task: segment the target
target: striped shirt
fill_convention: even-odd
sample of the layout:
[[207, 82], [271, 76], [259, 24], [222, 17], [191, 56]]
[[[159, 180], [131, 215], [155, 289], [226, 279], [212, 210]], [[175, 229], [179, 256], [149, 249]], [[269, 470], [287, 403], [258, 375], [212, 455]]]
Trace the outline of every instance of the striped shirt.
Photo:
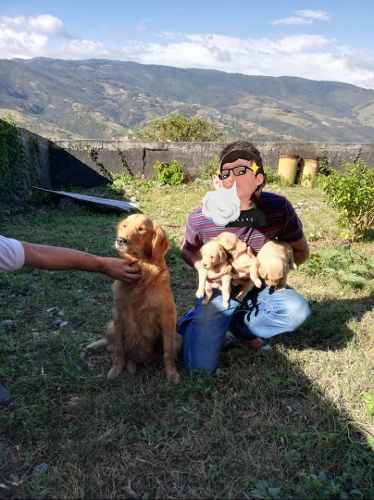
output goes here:
[[218, 226], [209, 218], [203, 216], [201, 207], [194, 210], [188, 215], [186, 225], [184, 246], [187, 250], [198, 251], [202, 245], [212, 238], [217, 236], [224, 231], [228, 231], [235, 234], [251, 248], [256, 253], [260, 250], [264, 243], [270, 240], [279, 239], [280, 241], [291, 242], [297, 241], [303, 237], [303, 226], [292, 205], [285, 197], [269, 192], [262, 192], [256, 206], [261, 209], [265, 214], [267, 223], [265, 227], [258, 228], [250, 227], [232, 227]]

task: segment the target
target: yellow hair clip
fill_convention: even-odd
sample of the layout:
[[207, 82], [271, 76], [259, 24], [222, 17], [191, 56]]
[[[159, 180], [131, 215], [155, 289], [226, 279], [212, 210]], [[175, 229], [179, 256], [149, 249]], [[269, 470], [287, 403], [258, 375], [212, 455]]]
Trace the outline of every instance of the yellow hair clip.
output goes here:
[[250, 168], [252, 172], [256, 174], [258, 172], [259, 168], [259, 166], [254, 162], [252, 162], [252, 164]]

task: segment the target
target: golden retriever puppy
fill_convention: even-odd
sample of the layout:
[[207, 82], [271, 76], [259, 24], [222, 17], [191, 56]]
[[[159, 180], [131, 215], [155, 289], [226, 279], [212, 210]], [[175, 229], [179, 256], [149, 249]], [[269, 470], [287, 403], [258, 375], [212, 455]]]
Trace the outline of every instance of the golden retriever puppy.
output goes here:
[[258, 273], [258, 262], [255, 256], [243, 241], [241, 241], [237, 235], [229, 232], [224, 232], [215, 238], [224, 248], [231, 258], [232, 272], [232, 285], [241, 287], [240, 291], [236, 296], [236, 300], [242, 300], [254, 286], [261, 288], [262, 283]]
[[134, 214], [120, 221], [117, 227], [117, 236], [115, 244], [120, 256], [130, 262], [137, 262], [141, 270], [141, 278], [133, 283], [115, 281], [113, 285], [113, 300], [112, 319], [107, 328], [106, 339], [90, 344], [86, 349], [93, 349], [105, 343], [112, 356], [112, 366], [107, 376], [109, 380], [120, 375], [125, 367], [131, 373], [136, 373], [136, 364], [148, 362], [159, 357], [162, 351], [167, 379], [175, 384], [180, 380], [175, 364], [177, 349], [176, 318], [176, 307], [170, 283], [170, 275], [164, 258], [169, 246], [168, 240], [163, 229], [149, 218], [142, 214]]
[[224, 307], [229, 308], [229, 302], [231, 290], [231, 272], [232, 268], [228, 261], [227, 255], [224, 248], [216, 240], [212, 239], [203, 245], [200, 250], [201, 258], [201, 265], [198, 271], [199, 282], [196, 297], [201, 298], [205, 296], [203, 303], [207, 304], [212, 296], [214, 289], [220, 289], [222, 293]]
[[258, 253], [257, 257], [259, 264], [258, 270], [261, 277], [265, 282], [267, 286], [274, 288], [283, 288], [286, 286], [288, 273], [290, 269], [297, 269], [294, 260], [292, 247], [287, 243], [275, 241], [268, 241], [263, 246]]

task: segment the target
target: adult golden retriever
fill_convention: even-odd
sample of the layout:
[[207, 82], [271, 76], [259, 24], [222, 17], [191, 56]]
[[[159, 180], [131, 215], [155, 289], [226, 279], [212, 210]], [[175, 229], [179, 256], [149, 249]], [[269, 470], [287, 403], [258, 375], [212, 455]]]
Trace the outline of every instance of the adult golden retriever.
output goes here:
[[177, 349], [176, 318], [176, 307], [170, 283], [170, 276], [165, 260], [165, 255], [170, 244], [163, 229], [149, 218], [142, 214], [134, 214], [120, 221], [117, 227], [117, 236], [115, 245], [120, 256], [130, 262], [137, 262], [141, 270], [141, 278], [132, 284], [116, 280], [113, 285], [113, 299], [112, 320], [108, 325], [106, 333], [106, 339], [90, 344], [86, 349], [92, 349], [105, 342], [112, 356], [112, 366], [107, 376], [111, 380], [120, 375], [126, 367], [130, 373], [136, 373], [136, 364], [148, 362], [160, 356], [162, 351], [167, 379], [175, 384], [180, 380], [175, 364]]

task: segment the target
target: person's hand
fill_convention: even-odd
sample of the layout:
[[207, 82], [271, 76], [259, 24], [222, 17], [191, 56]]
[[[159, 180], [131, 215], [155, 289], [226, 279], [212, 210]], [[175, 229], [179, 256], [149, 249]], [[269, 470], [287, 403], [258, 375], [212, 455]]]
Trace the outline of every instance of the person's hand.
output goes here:
[[137, 262], [130, 263], [118, 258], [102, 257], [103, 268], [102, 272], [112, 278], [123, 281], [129, 283], [135, 283], [141, 276], [141, 271], [139, 266]]

